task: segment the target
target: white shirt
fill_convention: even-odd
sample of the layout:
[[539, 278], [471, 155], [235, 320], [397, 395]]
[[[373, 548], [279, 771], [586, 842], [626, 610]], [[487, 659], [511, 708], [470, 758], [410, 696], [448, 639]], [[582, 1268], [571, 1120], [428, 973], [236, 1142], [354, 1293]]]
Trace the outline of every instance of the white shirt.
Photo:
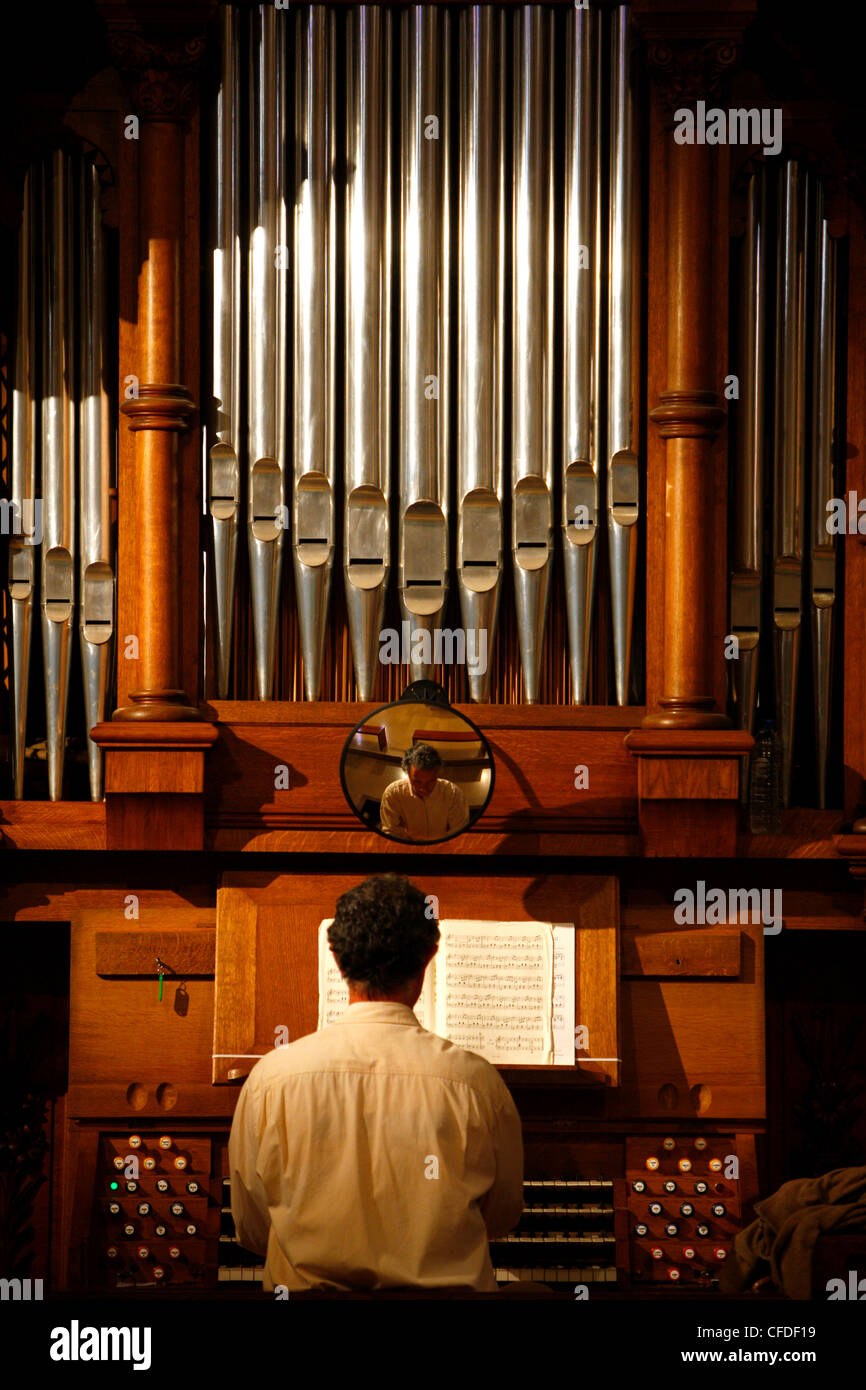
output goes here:
[[461, 829], [469, 823], [469, 811], [465, 796], [459, 787], [446, 779], [439, 778], [429, 796], [422, 798], [414, 793], [407, 777], [388, 785], [382, 797], [380, 815], [381, 829], [400, 838], [425, 841], [440, 839]]
[[504, 1082], [489, 1062], [423, 1029], [408, 1006], [390, 1002], [364, 1002], [350, 1006], [342, 1020], [267, 1055], [252, 1070], [239, 1097], [229, 1144], [232, 1208], [239, 1243], [266, 1256], [264, 1289], [280, 1284], [295, 1290], [316, 1286], [337, 1289], [453, 1285], [494, 1292], [496, 1287], [487, 1241], [511, 1231], [523, 1211], [523, 1150], [520, 1118]]

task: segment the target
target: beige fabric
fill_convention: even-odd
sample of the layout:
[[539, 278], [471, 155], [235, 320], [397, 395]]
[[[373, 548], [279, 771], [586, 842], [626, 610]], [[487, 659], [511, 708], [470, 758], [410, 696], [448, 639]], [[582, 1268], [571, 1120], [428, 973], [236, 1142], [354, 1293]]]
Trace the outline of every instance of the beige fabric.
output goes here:
[[469, 811], [465, 797], [460, 788], [446, 779], [439, 778], [431, 794], [424, 799], [415, 794], [407, 777], [391, 784], [382, 795], [380, 816], [381, 828], [388, 833], [405, 839], [428, 841], [441, 838], [464, 827], [469, 822]]
[[499, 1073], [483, 1059], [423, 1030], [408, 1006], [388, 1002], [354, 1003], [339, 1022], [266, 1055], [252, 1070], [239, 1097], [229, 1144], [232, 1210], [239, 1240], [244, 1247], [267, 1255], [263, 1288], [323, 1286], [336, 1289], [463, 1285], [483, 1292], [497, 1289], [486, 1241], [511, 1231], [522, 1211], [523, 1152], [520, 1119]]

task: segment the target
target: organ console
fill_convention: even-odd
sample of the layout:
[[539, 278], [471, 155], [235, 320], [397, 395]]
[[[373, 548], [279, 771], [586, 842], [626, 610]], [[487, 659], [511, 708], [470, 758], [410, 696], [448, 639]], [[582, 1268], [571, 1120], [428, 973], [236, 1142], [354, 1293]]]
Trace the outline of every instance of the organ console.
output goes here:
[[[165, 7], [86, 0], [106, 29], [105, 71], [70, 47], [70, 108], [16, 134], [0, 203], [12, 274], [0, 297], [0, 345], [11, 389], [0, 403], [4, 524], [44, 503], [44, 535], [9, 533], [9, 582], [0, 612], [0, 851], [6, 869], [0, 915], [29, 969], [28, 998], [56, 993], [55, 1076], [41, 1164], [56, 1180], [35, 1219], [37, 1257], [62, 1292], [233, 1296], [260, 1292], [262, 1257], [239, 1246], [230, 1211], [227, 1142], [239, 1088], [258, 1058], [318, 1026], [318, 929], [340, 894], [370, 872], [405, 872], [434, 899], [439, 918], [574, 926], [573, 1062], [501, 1069], [522, 1117], [526, 1158], [522, 1217], [490, 1250], [500, 1285], [543, 1284], [561, 1298], [711, 1299], [756, 1201], [789, 1177], [859, 1161], [856, 1102], [825, 1078], [858, 1066], [805, 1007], [845, 1019], [863, 963], [866, 551], [860, 532], [827, 533], [827, 503], [866, 494], [866, 204], [858, 149], [819, 105], [785, 110], [779, 157], [752, 145], [683, 145], [673, 135], [675, 109], [745, 90], [738, 54], [754, 20], [759, 100], [778, 101], [762, 0], [708, 4], [228, 5], [192, 0], [168, 21]], [[379, 796], [414, 742], [435, 744], [472, 807], [469, 826], [446, 841], [408, 843], [377, 834]], [[752, 733], [770, 712], [779, 730], [775, 761], [758, 765]], [[469, 630], [484, 635], [484, 663], [456, 659]], [[411, 679], [423, 682], [425, 719], [405, 715]], [[674, 913], [683, 890], [707, 908], [701, 921]], [[771, 925], [751, 899], [772, 891], [782, 903]], [[737, 908], [710, 917], [708, 880]]]

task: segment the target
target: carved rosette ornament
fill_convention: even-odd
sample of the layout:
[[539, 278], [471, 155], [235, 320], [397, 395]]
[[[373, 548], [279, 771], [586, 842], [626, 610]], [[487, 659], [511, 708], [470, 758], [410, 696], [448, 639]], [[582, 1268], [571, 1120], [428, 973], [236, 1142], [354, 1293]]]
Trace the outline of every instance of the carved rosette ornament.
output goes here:
[[659, 38], [651, 41], [648, 36], [647, 53], [648, 69], [661, 102], [666, 121], [672, 125], [675, 110], [685, 106], [694, 106], [699, 99], [710, 105], [720, 97], [725, 80], [739, 60], [741, 45], [737, 37], [712, 38], [702, 43], [693, 37], [679, 39]]
[[200, 74], [207, 44], [203, 35], [163, 35], [146, 37], [131, 28], [110, 28], [109, 45], [114, 61], [124, 80], [137, 113], [149, 121], [164, 121], [186, 123], [198, 105]]

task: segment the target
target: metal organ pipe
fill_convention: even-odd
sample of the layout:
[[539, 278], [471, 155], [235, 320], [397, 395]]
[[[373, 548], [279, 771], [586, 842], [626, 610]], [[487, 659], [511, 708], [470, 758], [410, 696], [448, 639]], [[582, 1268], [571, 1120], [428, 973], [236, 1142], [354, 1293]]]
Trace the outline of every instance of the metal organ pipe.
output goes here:
[[91, 800], [102, 799], [102, 753], [89, 737], [89, 730], [104, 719], [114, 627], [114, 577], [111, 565], [109, 507], [110, 469], [110, 445], [108, 399], [105, 386], [103, 352], [105, 331], [104, 252], [99, 176], [93, 160], [83, 160], [80, 169], [80, 216], [81, 238], [79, 346], [80, 534], [80, 636]]
[[390, 11], [383, 6], [354, 6], [348, 16], [347, 98], [346, 305], [344, 568], [348, 617], [359, 700], [373, 700], [378, 668], [378, 646], [390, 567], [389, 496], [391, 381], [391, 113], [390, 86], [392, 31]]
[[14, 797], [22, 799], [35, 577], [34, 539], [38, 540], [37, 517], [35, 511], [35, 446], [37, 435], [37, 399], [35, 379], [35, 345], [33, 264], [34, 202], [33, 174], [29, 171], [25, 177], [22, 221], [19, 236], [19, 286], [16, 341], [12, 384], [11, 499], [18, 516], [17, 526], [10, 527], [9, 591], [12, 631], [13, 728], [12, 749]]
[[808, 178], [802, 178], [797, 162], [788, 160], [780, 174], [778, 195], [776, 329], [776, 394], [774, 460], [773, 605], [777, 719], [782, 753], [782, 785], [784, 805], [789, 805], [802, 606], [802, 558], [804, 534], [803, 490], [805, 461], [804, 438], [804, 412], [805, 360], [804, 356], [806, 233], [805, 204]]
[[746, 229], [741, 253], [739, 327], [739, 363], [742, 392], [737, 411], [734, 502], [735, 510], [730, 597], [732, 634], [738, 638], [739, 659], [732, 662], [734, 699], [740, 728], [751, 731], [754, 723], [759, 666], [763, 532], [764, 442], [764, 348], [766, 329], [766, 175], [763, 167], [749, 178]]
[[564, 273], [564, 383], [562, 525], [566, 599], [573, 698], [579, 705], [586, 702], [593, 605], [597, 570], [599, 493], [602, 443], [600, 436], [600, 302], [602, 239], [601, 228], [601, 154], [599, 18], [595, 10], [576, 8], [567, 14]]
[[459, 311], [457, 382], [457, 473], [458, 477], [457, 572], [464, 628], [486, 633], [487, 662], [484, 674], [469, 672], [470, 698], [481, 702], [489, 697], [490, 662], [498, 616], [502, 576], [502, 503], [503, 471], [502, 408], [505, 246], [504, 89], [505, 13], [491, 6], [474, 6], [460, 12], [459, 199]]
[[[247, 273], [249, 306], [248, 519], [258, 696], [271, 696], [283, 533], [290, 512], [306, 698], [319, 698], [340, 486], [344, 581], [358, 695], [373, 699], [391, 563], [392, 522], [401, 617], [412, 632], [434, 633], [447, 612], [452, 507], [462, 624], [486, 636], [487, 670], [467, 670], [470, 698], [489, 700], [492, 645], [500, 614], [505, 516], [509, 516], [523, 699], [538, 701], [554, 554], [554, 487], [560, 488], [572, 697], [586, 702], [605, 473], [618, 701], [627, 701], [637, 547], [638, 236], [628, 8], [620, 7], [609, 22], [596, 10], [578, 7], [561, 17], [568, 48], [563, 222], [555, 199], [554, 34], [560, 32], [549, 5], [523, 4], [514, 11], [514, 90], [506, 93], [508, 20], [504, 6], [462, 5], [453, 22], [459, 62], [452, 65], [450, 6], [407, 5], [396, 19], [387, 5], [346, 8], [346, 185], [344, 477], [336, 477], [335, 294], [336, 34], [343, 32], [332, 5], [299, 6], [288, 21], [273, 6], [258, 6], [252, 21], [250, 83], [252, 180]], [[237, 21], [227, 10], [223, 23], [223, 86], [219, 111], [219, 247], [215, 262], [215, 386], [220, 422], [210, 456], [210, 500], [216, 564], [220, 694], [227, 692], [239, 455], [229, 403], [237, 386], [237, 267], [228, 252], [237, 215], [234, 197]], [[294, 25], [292, 356], [287, 360], [285, 263], [286, 119], [285, 22]], [[553, 421], [556, 241], [563, 236], [564, 302], [563, 419]], [[409, 638], [411, 678], [433, 675], [432, 654]], [[451, 254], [456, 254], [457, 359], [451, 380]], [[292, 381], [292, 496], [287, 498], [286, 382]], [[397, 407], [398, 497], [390, 497], [391, 409]], [[450, 391], [454, 388], [455, 465], [450, 482]], [[459, 71], [458, 109], [452, 132], [449, 81]], [[451, 189], [450, 135], [457, 134], [458, 183]], [[393, 47], [399, 43], [399, 94], [391, 91]], [[393, 178], [399, 179], [399, 226], [391, 224]], [[454, 196], [459, 245], [452, 250], [450, 199]], [[399, 319], [399, 341], [392, 353], [391, 307]], [[509, 281], [511, 360], [505, 375]], [[511, 265], [506, 265], [506, 222], [511, 217]], [[553, 478], [561, 443], [562, 477]], [[510, 135], [514, 167], [505, 168]]]
[[42, 263], [43, 300], [42, 319], [42, 465], [43, 533], [41, 573], [41, 604], [46, 703], [48, 782], [51, 801], [61, 798], [74, 604], [75, 501], [74, 488], [74, 451], [75, 429], [74, 397], [70, 357], [73, 295], [68, 252], [72, 245], [71, 188], [69, 161], [59, 150], [50, 156], [44, 168]]
[[[448, 586], [449, 282], [449, 178], [448, 137], [449, 89], [447, 53], [450, 24], [448, 13], [437, 5], [415, 5], [403, 12], [401, 42], [401, 236], [399, 508], [398, 587], [403, 618], [414, 629], [433, 630], [444, 614]], [[413, 680], [431, 676], [433, 665], [412, 659], [410, 665]]]
[[273, 684], [275, 633], [282, 564], [284, 523], [286, 516], [286, 397], [288, 364], [286, 335], [287, 245], [285, 142], [286, 124], [286, 61], [281, 29], [285, 13], [268, 4], [252, 12], [250, 67], [251, 182], [248, 257], [248, 538], [258, 699], [270, 699]]
[[550, 14], [544, 6], [525, 5], [515, 11], [515, 76], [513, 202], [512, 445], [511, 486], [513, 567], [520, 652], [527, 703], [537, 702], [553, 557], [553, 174], [551, 152], [553, 101], [553, 57]]
[[635, 261], [638, 234], [630, 24], [628, 6], [620, 6], [613, 14], [609, 247], [609, 279], [607, 495], [612, 614], [617, 701], [620, 706], [628, 703], [632, 627], [638, 540], [639, 490], [637, 447], [637, 386], [638, 277]]
[[836, 537], [827, 530], [827, 503], [834, 494], [833, 461], [833, 433], [835, 409], [835, 359], [836, 249], [824, 211], [823, 191], [819, 186], [814, 217], [815, 265], [811, 461], [810, 578], [817, 779], [820, 809], [826, 806], [827, 751], [831, 689], [831, 666], [833, 623], [836, 593]]
[[239, 164], [238, 135], [240, 110], [238, 52], [238, 10], [229, 4], [220, 7], [222, 69], [216, 109], [216, 172], [215, 242], [213, 253], [213, 391], [217, 404], [215, 431], [216, 440], [209, 452], [208, 505], [212, 530], [215, 586], [217, 683], [219, 699], [228, 695], [240, 501], [240, 288]]
[[325, 632], [334, 554], [335, 518], [334, 404], [334, 359], [335, 201], [334, 197], [335, 23], [333, 11], [318, 3], [299, 11], [296, 30], [294, 267], [293, 402], [293, 495], [294, 565], [306, 698], [313, 701], [319, 697]]

